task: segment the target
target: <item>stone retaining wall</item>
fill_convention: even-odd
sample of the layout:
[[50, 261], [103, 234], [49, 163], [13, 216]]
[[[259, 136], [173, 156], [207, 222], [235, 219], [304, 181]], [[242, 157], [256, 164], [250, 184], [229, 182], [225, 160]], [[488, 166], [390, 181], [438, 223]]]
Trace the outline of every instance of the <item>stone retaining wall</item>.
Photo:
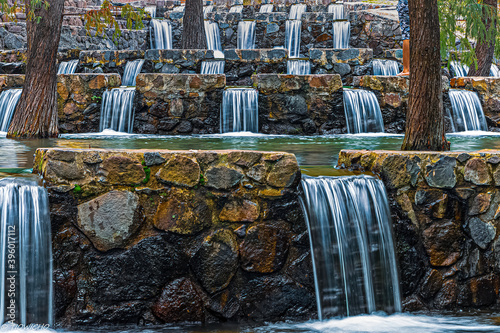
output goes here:
[[283, 321], [288, 319], [305, 320], [316, 317], [314, 283], [307, 230], [298, 200], [296, 188], [300, 180], [300, 170], [293, 154], [275, 152], [225, 151], [208, 151], [49, 149], [37, 149], [33, 170], [42, 176], [48, 189], [52, 224], [55, 291], [55, 321], [61, 327], [119, 324], [138, 325], [186, 322], [206, 323]]
[[491, 131], [500, 131], [500, 78], [486, 77], [465, 77], [463, 78], [457, 78], [451, 79], [450, 84], [452, 88], [472, 90], [478, 93], [488, 125], [488, 129]]
[[79, 61], [79, 65], [77, 68], [77, 72], [97, 73], [117, 73], [123, 76], [123, 75], [127, 61], [132, 61], [138, 59], [144, 59], [145, 51], [135, 50], [105, 51], [98, 50], [96, 51], [84, 51], [80, 52]]
[[225, 62], [225, 72], [228, 85], [233, 85], [248, 86], [252, 84], [251, 76], [254, 74], [267, 73], [287, 73], [287, 50], [283, 49], [267, 49], [245, 50], [239, 50], [224, 50]]
[[468, 153], [448, 152], [351, 151], [347, 150], [340, 153], [338, 167], [364, 172], [371, 172], [381, 177], [385, 184], [389, 195], [404, 298], [404, 307], [407, 311], [478, 308], [493, 307], [499, 304], [500, 266], [500, 239], [498, 230], [500, 226], [500, 152], [488, 150]]
[[303, 75], [299, 76], [272, 74], [259, 74], [253, 76], [254, 86], [259, 92], [259, 132], [267, 134], [278, 134], [301, 135], [342, 133], [346, 131], [346, 125], [343, 106], [342, 91], [342, 82], [339, 75]]
[[207, 134], [220, 132], [220, 109], [222, 102], [222, 93], [226, 84], [225, 75], [177, 74], [139, 74], [137, 78], [135, 110], [134, 133], [159, 134]]
[[145, 54], [145, 62], [143, 68], [143, 72], [148, 73], [155, 73], [174, 74], [179, 73], [192, 74], [201, 73], [201, 65], [204, 60], [214, 60], [214, 51], [210, 50], [193, 50], [195, 49], [187, 50], [175, 49], [173, 50], [147, 50]]

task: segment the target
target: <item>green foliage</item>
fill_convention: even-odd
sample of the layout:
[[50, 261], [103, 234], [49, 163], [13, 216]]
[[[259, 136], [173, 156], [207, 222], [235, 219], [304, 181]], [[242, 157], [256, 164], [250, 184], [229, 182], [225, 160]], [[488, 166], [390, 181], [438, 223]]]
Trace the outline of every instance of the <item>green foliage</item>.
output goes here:
[[73, 190], [74, 193], [77, 194], [81, 192], [82, 191], [81, 186], [77, 185], [76, 184]]
[[[83, 18], [85, 22], [85, 26], [88, 35], [91, 35], [90, 30], [95, 29], [97, 35], [103, 36], [106, 28], [110, 28], [114, 29], [113, 34], [113, 39], [116, 43], [121, 34], [121, 29], [115, 17], [115, 13], [118, 11], [118, 7], [114, 6], [107, 0], [105, 0], [99, 10], [92, 10], [83, 15]], [[121, 17], [127, 20], [127, 29], [141, 29], [145, 27], [142, 20], [145, 16], [145, 11], [141, 8], [135, 8], [128, 4], [121, 8]]]
[[145, 165], [145, 161], [142, 161], [143, 168], [145, 172], [146, 177], [142, 180], [142, 184], [147, 184], [149, 182], [151, 173], [151, 169], [147, 166]]
[[200, 175], [200, 185], [203, 186], [205, 185], [206, 181], [206, 179], [205, 179], [203, 174], [201, 172]]
[[492, 18], [497, 18], [497, 12], [495, 8], [491, 6], [483, 4], [482, 0], [438, 0], [440, 19], [440, 33], [441, 55], [443, 59], [450, 57], [450, 60], [459, 60], [464, 64], [477, 67], [477, 57], [475, 51], [476, 42], [483, 43], [490, 41], [496, 40], [495, 51], [495, 57], [500, 56], [500, 35], [498, 32], [499, 27], [497, 23], [496, 29], [488, 29], [483, 21], [483, 15]]

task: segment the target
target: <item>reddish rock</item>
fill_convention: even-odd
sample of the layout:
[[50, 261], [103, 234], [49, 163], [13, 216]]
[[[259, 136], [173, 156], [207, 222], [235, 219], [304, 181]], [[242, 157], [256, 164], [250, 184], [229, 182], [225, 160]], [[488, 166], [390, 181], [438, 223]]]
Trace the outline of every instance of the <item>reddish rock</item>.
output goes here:
[[430, 257], [430, 263], [434, 266], [449, 266], [455, 263], [461, 256], [460, 244], [464, 236], [460, 229], [460, 225], [452, 221], [448, 221], [444, 222], [437, 222], [433, 224], [423, 232], [424, 240], [424, 244], [427, 252]]
[[453, 279], [448, 279], [443, 285], [442, 289], [438, 293], [435, 298], [434, 302], [434, 306], [439, 309], [446, 309], [451, 308], [455, 306], [457, 302], [457, 282]]
[[420, 292], [421, 296], [425, 299], [428, 299], [434, 296], [441, 288], [443, 284], [443, 276], [439, 271], [435, 269], [430, 269], [432, 270], [428, 271], [424, 279]]
[[492, 182], [492, 178], [490, 174], [490, 168], [486, 162], [482, 159], [478, 158], [471, 158], [467, 163], [465, 167], [464, 174], [464, 180], [471, 182], [476, 185], [488, 185]]
[[469, 215], [476, 215], [481, 214], [487, 211], [490, 205], [491, 200], [492, 196], [491, 193], [480, 193], [472, 200], [472, 204], [469, 210]]
[[195, 283], [188, 278], [181, 278], [172, 282], [164, 287], [160, 298], [156, 301], [152, 307], [152, 313], [166, 323], [185, 322], [205, 322], [205, 317], [204, 300], [199, 288], [196, 288]]
[[276, 187], [288, 187], [290, 186], [300, 179], [300, 170], [297, 163], [295, 156], [291, 155], [286, 155], [275, 164], [272, 168], [267, 177], [267, 181], [269, 185]]

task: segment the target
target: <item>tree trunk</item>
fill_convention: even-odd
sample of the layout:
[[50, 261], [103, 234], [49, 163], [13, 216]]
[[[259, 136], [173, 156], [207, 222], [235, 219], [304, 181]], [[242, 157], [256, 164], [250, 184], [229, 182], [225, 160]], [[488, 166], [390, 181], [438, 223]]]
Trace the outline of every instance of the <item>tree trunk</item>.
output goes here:
[[413, 150], [426, 151], [433, 150], [440, 151], [449, 149], [449, 144], [446, 140], [445, 134], [442, 95], [440, 45], [440, 31], [437, 0], [409, 0], [410, 24], [410, 79], [409, 106], [407, 114], [405, 136], [401, 150]]
[[41, 138], [58, 136], [57, 93], [57, 54], [61, 32], [64, 0], [47, 0], [50, 5], [49, 9], [41, 8], [31, 8], [31, 2], [26, 0], [26, 15], [30, 10], [37, 17], [41, 17], [38, 24], [36, 18], [32, 20], [27, 20], [27, 61], [25, 82], [21, 96], [8, 131], [8, 137], [15, 137], [28, 138], [37, 137]]
[[475, 51], [478, 62], [477, 65], [477, 70], [475, 65], [471, 65], [469, 71], [468, 76], [489, 76], [494, 54], [496, 33], [496, 29], [497, 21], [496, 17], [497, 13], [497, 0], [484, 0], [482, 5], [488, 5], [494, 8], [494, 15], [493, 19], [486, 11], [483, 11], [483, 23], [488, 31], [493, 31], [492, 41], [482, 41], [477, 43]]
[[203, 1], [201, 0], [186, 0], [185, 5], [185, 10], [183, 20], [182, 49], [206, 49], [207, 47], [204, 24]]

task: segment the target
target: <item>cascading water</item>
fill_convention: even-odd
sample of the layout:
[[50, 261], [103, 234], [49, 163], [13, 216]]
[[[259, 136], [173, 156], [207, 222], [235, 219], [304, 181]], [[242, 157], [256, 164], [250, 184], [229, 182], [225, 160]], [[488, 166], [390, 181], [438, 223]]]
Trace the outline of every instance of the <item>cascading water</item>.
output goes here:
[[400, 72], [399, 68], [399, 64], [398, 62], [394, 60], [390, 60], [374, 59], [372, 63], [373, 71], [373, 75], [388, 76], [396, 76]]
[[296, 75], [306, 75], [311, 74], [311, 70], [310, 61], [308, 60], [298, 59], [300, 60], [288, 60], [287, 63], [287, 74]]
[[23, 89], [10, 89], [8, 90], [4, 90], [0, 95], [0, 132], [7, 132], [10, 124], [17, 104], [20, 98]]
[[350, 30], [350, 23], [347, 21], [334, 21], [333, 24], [332, 32], [333, 42], [333, 48], [338, 49], [345, 49], [349, 48]]
[[243, 9], [243, 5], [235, 5], [230, 8], [229, 13], [242, 13]]
[[300, 199], [308, 227], [313, 261], [318, 314], [320, 320], [338, 316], [351, 316], [379, 311], [390, 313], [401, 311], [401, 298], [397, 265], [393, 241], [391, 215], [384, 185], [380, 180], [367, 176], [341, 177], [315, 177], [303, 176], [301, 183], [303, 194]]
[[359, 89], [347, 89], [345, 88], [343, 93], [344, 105], [348, 133], [352, 134], [365, 133], [384, 133], [384, 125], [382, 115], [378, 101], [374, 93], [371, 91]]
[[221, 133], [238, 132], [249, 132], [258, 133], [258, 92], [256, 89], [248, 88], [229, 88], [224, 91], [223, 96], [223, 101], [221, 119]]
[[333, 16], [333, 20], [341, 20], [345, 19], [344, 6], [343, 4], [337, 4], [333, 3], [328, 6], [328, 13], [334, 14]]
[[146, 6], [144, 9], [145, 12], [149, 14], [150, 14], [151, 18], [155, 18], [156, 16], [157, 7], [155, 6]]
[[137, 76], [140, 72], [144, 63], [144, 59], [138, 59], [136, 60], [127, 62], [124, 72], [122, 80], [122, 86], [136, 86], [136, 78]]
[[184, 12], [185, 10], [185, 6], [183, 5], [179, 6], [174, 7], [172, 11], [175, 12]]
[[204, 22], [205, 27], [205, 31], [207, 43], [207, 49], [217, 51], [222, 51], [221, 41], [220, 40], [219, 27], [217, 23], [206, 20]]
[[212, 5], [207, 5], [209, 6], [204, 6], [203, 8], [204, 18], [206, 18], [208, 13], [209, 13], [213, 12], [214, 6]]
[[274, 8], [273, 4], [265, 4], [261, 5], [260, 10], [259, 8], [259, 13], [272, 13]]
[[449, 94], [451, 102], [452, 110], [451, 120], [453, 132], [474, 131], [486, 131], [488, 130], [486, 121], [479, 98], [476, 92], [466, 90], [450, 89]]
[[154, 45], [153, 42], [153, 38], [151, 38], [151, 49], [172, 49], [172, 30], [170, 22], [167, 20], [162, 20], [152, 19], [150, 25], [150, 32], [154, 37]]
[[490, 70], [490, 76], [495, 77], [500, 77], [500, 70], [496, 64], [492, 64]]
[[237, 49], [255, 49], [255, 35], [256, 21], [240, 21], [238, 24], [238, 30]]
[[299, 20], [287, 20], [286, 23], [285, 48], [288, 49], [288, 54], [289, 58], [298, 58], [300, 55], [301, 30], [301, 26], [302, 22]]
[[133, 130], [134, 114], [133, 102], [135, 94], [135, 88], [115, 88], [109, 91], [104, 91], [101, 108], [100, 131], [107, 129], [109, 129], [120, 132], [132, 133]]
[[8, 322], [25, 325], [34, 324], [53, 324], [52, 252], [51, 239], [51, 231], [48, 196], [46, 189], [32, 181], [23, 179], [5, 178], [0, 181], [0, 246], [1, 250], [0, 265], [1, 284], [0, 291], [0, 323]]
[[57, 74], [74, 74], [78, 65], [79, 61], [77, 58], [76, 60], [64, 61], [59, 64], [58, 70]]
[[300, 20], [302, 16], [302, 14], [306, 12], [307, 8], [307, 5], [305, 4], [295, 4], [291, 6], [289, 16], [289, 20]]
[[463, 77], [467, 76], [469, 70], [469, 66], [468, 66], [457, 61], [450, 61], [450, 68], [451, 68], [453, 72], [455, 77]]
[[213, 61], [203, 61], [201, 67], [201, 74], [224, 74], [224, 70], [225, 62], [224, 60], [217, 60]]

